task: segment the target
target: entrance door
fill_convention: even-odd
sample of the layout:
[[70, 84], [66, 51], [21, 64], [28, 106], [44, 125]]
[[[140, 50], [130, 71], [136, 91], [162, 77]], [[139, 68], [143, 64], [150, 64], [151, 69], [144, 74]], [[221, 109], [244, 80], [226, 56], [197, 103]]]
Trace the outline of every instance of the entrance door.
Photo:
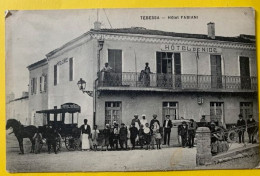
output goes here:
[[121, 124], [122, 119], [122, 115], [121, 102], [105, 102], [105, 125], [108, 124], [110, 124], [112, 126], [114, 121], [115, 121], [119, 124]]
[[210, 55], [211, 65], [211, 88], [222, 88], [222, 79], [221, 62], [221, 56], [219, 55]]
[[162, 117], [162, 126], [165, 119], [166, 115], [170, 115], [170, 119], [173, 123], [173, 126], [171, 130], [170, 141], [170, 145], [178, 146], [179, 145], [178, 136], [178, 126], [175, 125], [175, 120], [179, 119], [178, 112], [178, 102], [163, 102]]
[[181, 60], [180, 53], [174, 53], [174, 66], [175, 82], [175, 88], [181, 88]]
[[110, 67], [112, 67], [113, 72], [108, 74], [110, 74], [110, 76], [111, 80], [109, 82], [111, 83], [108, 85], [113, 86], [120, 86], [122, 83], [122, 50], [110, 49], [108, 49], [108, 63]]
[[224, 103], [222, 102], [210, 102], [210, 117], [211, 121], [215, 122], [217, 124], [215, 125], [221, 126], [225, 126], [224, 113]]
[[177, 120], [178, 118], [178, 102], [163, 102], [163, 110], [162, 119], [162, 123], [165, 119], [166, 115], [170, 115], [170, 119], [173, 120]]
[[[173, 56], [175, 56], [176, 55], [170, 52], [158, 52], [156, 53], [157, 65], [157, 86], [160, 87], [172, 87], [173, 85], [173, 70], [172, 66]], [[177, 65], [180, 65], [180, 62], [176, 62], [179, 64]], [[180, 69], [176, 72], [178, 73]], [[177, 67], [179, 68], [179, 66], [176, 66]], [[180, 53], [175, 53], [178, 54]]]
[[240, 102], [240, 112], [242, 115], [244, 120], [247, 122], [248, 116], [253, 114], [253, 103], [251, 102]]
[[250, 72], [249, 62], [249, 58], [247, 57], [241, 57], [239, 58], [240, 60], [240, 69], [241, 85], [241, 89], [250, 89], [251, 87]]

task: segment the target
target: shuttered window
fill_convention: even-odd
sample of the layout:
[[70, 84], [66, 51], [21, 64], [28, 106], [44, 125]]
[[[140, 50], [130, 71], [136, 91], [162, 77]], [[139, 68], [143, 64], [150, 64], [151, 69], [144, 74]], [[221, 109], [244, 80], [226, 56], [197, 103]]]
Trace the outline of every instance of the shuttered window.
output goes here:
[[54, 65], [54, 85], [57, 85], [58, 81], [58, 70], [57, 65]]
[[116, 73], [121, 73], [122, 71], [122, 50], [110, 49], [108, 51], [108, 63], [111, 68], [112, 66], [113, 71]]
[[74, 72], [73, 66], [74, 68], [73, 62], [73, 58], [70, 58], [69, 61], [69, 81], [73, 81], [73, 77], [74, 75], [73, 70]]

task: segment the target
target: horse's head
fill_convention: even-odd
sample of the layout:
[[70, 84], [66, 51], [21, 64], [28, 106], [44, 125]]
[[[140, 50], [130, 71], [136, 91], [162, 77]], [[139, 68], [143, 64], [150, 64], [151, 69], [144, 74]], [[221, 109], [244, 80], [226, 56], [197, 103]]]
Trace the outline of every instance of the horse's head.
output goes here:
[[7, 120], [6, 126], [6, 130], [8, 130], [10, 127], [14, 129], [15, 128], [19, 127], [21, 124], [20, 122], [15, 119], [11, 119]]

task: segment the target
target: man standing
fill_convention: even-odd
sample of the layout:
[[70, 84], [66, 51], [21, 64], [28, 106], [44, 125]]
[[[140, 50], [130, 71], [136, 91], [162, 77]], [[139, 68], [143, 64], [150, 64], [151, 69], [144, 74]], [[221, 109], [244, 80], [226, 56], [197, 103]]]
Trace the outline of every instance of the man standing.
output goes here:
[[138, 120], [138, 116], [136, 113], [134, 116], [134, 119], [132, 119], [131, 125], [133, 125], [133, 123], [138, 130], [140, 129], [140, 123], [141, 125], [139, 118]]
[[135, 126], [135, 123], [133, 123], [129, 130], [130, 130], [130, 138], [132, 146], [132, 149], [135, 149], [135, 145], [136, 139], [138, 135], [139, 131], [138, 130]]
[[150, 123], [150, 129], [153, 125], [157, 127], [158, 125], [160, 128], [160, 123], [158, 119], [157, 121], [157, 115], [155, 114], [153, 114], [153, 118]]
[[105, 66], [102, 68], [101, 73], [103, 78], [103, 82], [105, 85], [109, 83], [110, 80], [111, 82], [111, 75], [110, 74], [113, 70], [109, 65], [108, 63], [105, 63]]
[[168, 118], [170, 118], [170, 115], [166, 115], [166, 121], [165, 119], [163, 124], [164, 130], [164, 145], [166, 145], [166, 140], [167, 142], [168, 147], [170, 144], [170, 136], [172, 125], [172, 121]]
[[203, 114], [200, 120], [202, 128], [203, 127], [205, 127], [207, 122], [206, 120], [206, 116], [204, 115]]
[[[122, 122], [121, 127], [119, 131], [119, 139], [120, 147], [122, 150], [125, 149], [127, 149], [127, 127], [126, 129], [124, 122], [123, 124]], [[124, 147], [125, 144], [125, 148]]]
[[188, 140], [189, 148], [195, 147], [194, 146], [194, 140], [197, 127], [197, 126], [196, 122], [192, 119], [190, 119], [190, 122], [188, 128]]
[[246, 123], [244, 119], [243, 118], [242, 114], [239, 114], [239, 120], [237, 120], [238, 133], [239, 137], [239, 143], [242, 143], [240, 142], [244, 143], [244, 132], [246, 127]]
[[145, 128], [146, 124], [147, 122], [148, 124], [147, 118], [146, 120], [146, 115], [144, 114], [143, 113], [142, 118], [140, 121], [141, 125], [143, 125]]
[[249, 119], [247, 121], [247, 130], [249, 138], [249, 143], [253, 143], [252, 144], [254, 143], [254, 134], [256, 131], [256, 125], [255, 120], [254, 120], [252, 115], [249, 115]]

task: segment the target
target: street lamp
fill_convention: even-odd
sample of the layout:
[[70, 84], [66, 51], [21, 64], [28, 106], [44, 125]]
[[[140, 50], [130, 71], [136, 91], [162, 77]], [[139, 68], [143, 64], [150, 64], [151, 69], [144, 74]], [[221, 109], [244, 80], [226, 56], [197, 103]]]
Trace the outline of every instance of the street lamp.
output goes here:
[[86, 81], [81, 78], [80, 79], [77, 83], [77, 84], [79, 88], [79, 91], [80, 89], [83, 93], [87, 93], [90, 97], [93, 97], [93, 91], [87, 91], [85, 90], [86, 86]]

